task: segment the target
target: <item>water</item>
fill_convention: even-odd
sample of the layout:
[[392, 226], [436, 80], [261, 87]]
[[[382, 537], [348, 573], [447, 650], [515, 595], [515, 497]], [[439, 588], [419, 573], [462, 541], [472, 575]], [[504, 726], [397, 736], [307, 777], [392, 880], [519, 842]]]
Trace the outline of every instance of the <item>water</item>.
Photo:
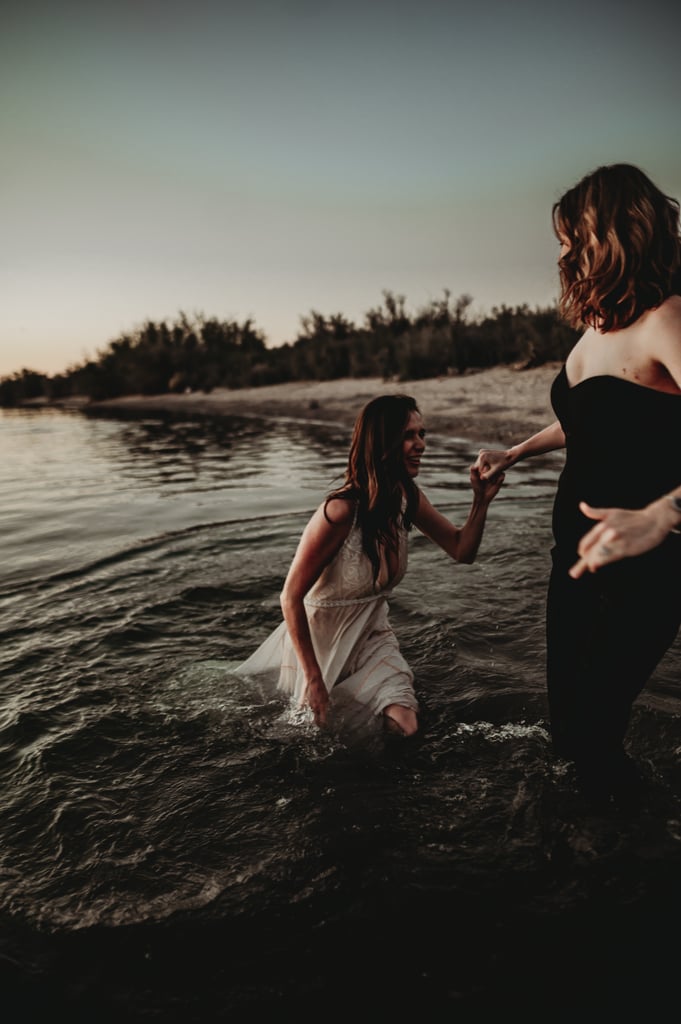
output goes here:
[[[270, 1017], [451, 1020], [486, 1020], [506, 1011], [563, 1019], [665, 1008], [676, 971], [681, 839], [680, 643], [669, 652], [636, 706], [630, 748], [645, 769], [649, 786], [639, 807], [595, 813], [581, 804], [569, 766], [552, 761], [545, 718], [543, 620], [551, 502], [562, 457], [550, 456], [517, 466], [492, 508], [478, 563], [458, 567], [418, 534], [411, 537], [408, 575], [393, 596], [391, 618], [416, 678], [422, 710], [422, 735], [410, 744], [380, 739], [359, 747], [295, 722], [283, 697], [230, 676], [229, 664], [245, 658], [280, 620], [278, 594], [301, 530], [310, 513], [342, 472], [349, 434], [344, 426], [250, 419], [183, 421], [105, 419], [45, 409], [0, 414], [0, 530], [2, 635], [0, 662], [0, 944], [4, 1021], [41, 1021], [61, 1010], [72, 1020], [207, 1022]], [[477, 449], [463, 440], [432, 436], [419, 484], [444, 512], [460, 523], [468, 506], [467, 469]]]

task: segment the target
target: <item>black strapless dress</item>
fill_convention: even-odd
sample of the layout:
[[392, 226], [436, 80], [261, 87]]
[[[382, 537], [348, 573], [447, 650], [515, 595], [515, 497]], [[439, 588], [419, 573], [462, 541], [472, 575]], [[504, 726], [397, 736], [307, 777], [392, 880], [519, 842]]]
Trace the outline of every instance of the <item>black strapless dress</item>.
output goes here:
[[595, 524], [580, 513], [577, 503], [582, 499], [598, 507], [640, 508], [681, 483], [681, 396], [659, 392], [613, 376], [591, 377], [570, 388], [564, 366], [553, 383], [550, 400], [566, 436], [566, 462], [560, 477], [553, 512], [554, 549], [547, 607], [547, 682], [552, 734], [556, 755], [595, 765], [620, 756], [633, 702], [676, 637], [681, 621], [681, 535], [671, 535], [655, 550], [634, 558], [628, 558], [573, 581], [567, 570], [576, 561], [578, 540]]

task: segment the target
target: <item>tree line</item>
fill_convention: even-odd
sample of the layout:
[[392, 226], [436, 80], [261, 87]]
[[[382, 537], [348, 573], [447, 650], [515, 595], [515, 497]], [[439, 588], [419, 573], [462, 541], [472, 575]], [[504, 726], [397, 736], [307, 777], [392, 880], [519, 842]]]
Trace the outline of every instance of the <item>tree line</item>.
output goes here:
[[449, 290], [414, 312], [407, 311], [405, 296], [385, 290], [379, 305], [368, 310], [358, 325], [340, 313], [325, 315], [315, 310], [302, 317], [295, 340], [269, 348], [264, 334], [250, 319], [240, 322], [180, 312], [174, 321], [147, 322], [113, 340], [93, 358], [52, 377], [27, 368], [0, 380], [0, 406], [15, 406], [32, 399], [58, 400], [76, 396], [99, 400], [131, 394], [155, 394], [257, 386], [303, 380], [328, 380], [346, 377], [379, 377], [403, 381], [456, 374], [506, 363], [528, 367], [564, 360], [579, 335], [561, 319], [556, 306], [531, 309], [526, 305], [494, 307], [489, 314], [470, 316], [471, 296], [464, 294], [453, 300]]

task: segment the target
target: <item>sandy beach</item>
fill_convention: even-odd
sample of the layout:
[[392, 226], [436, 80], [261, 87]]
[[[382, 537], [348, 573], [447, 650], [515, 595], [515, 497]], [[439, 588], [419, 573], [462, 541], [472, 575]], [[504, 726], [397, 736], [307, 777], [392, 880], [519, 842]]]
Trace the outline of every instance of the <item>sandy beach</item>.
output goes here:
[[338, 422], [350, 426], [362, 405], [377, 394], [406, 392], [416, 398], [429, 429], [482, 444], [513, 443], [542, 428], [555, 418], [550, 405], [550, 387], [559, 367], [556, 362], [530, 369], [501, 366], [461, 375], [406, 382], [387, 381], [377, 378], [298, 382], [235, 390], [216, 389], [208, 393], [168, 394], [153, 396], [129, 396], [89, 404], [92, 412], [128, 415], [160, 414], [186, 417], [197, 415], [237, 415], [287, 417]]

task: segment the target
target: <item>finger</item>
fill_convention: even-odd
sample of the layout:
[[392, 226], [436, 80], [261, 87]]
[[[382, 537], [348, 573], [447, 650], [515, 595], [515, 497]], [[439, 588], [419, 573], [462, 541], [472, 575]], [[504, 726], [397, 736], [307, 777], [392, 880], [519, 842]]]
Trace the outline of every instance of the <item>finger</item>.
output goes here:
[[569, 575], [574, 579], [580, 578], [589, 567], [586, 559], [582, 557], [569, 569]]
[[587, 554], [596, 545], [601, 542], [602, 536], [605, 528], [602, 524], [598, 524], [582, 537], [578, 546], [578, 554], [582, 556]]
[[596, 508], [591, 506], [585, 501], [579, 501], [579, 507], [583, 514], [592, 519], [600, 520], [604, 518], [608, 510], [604, 508]]

